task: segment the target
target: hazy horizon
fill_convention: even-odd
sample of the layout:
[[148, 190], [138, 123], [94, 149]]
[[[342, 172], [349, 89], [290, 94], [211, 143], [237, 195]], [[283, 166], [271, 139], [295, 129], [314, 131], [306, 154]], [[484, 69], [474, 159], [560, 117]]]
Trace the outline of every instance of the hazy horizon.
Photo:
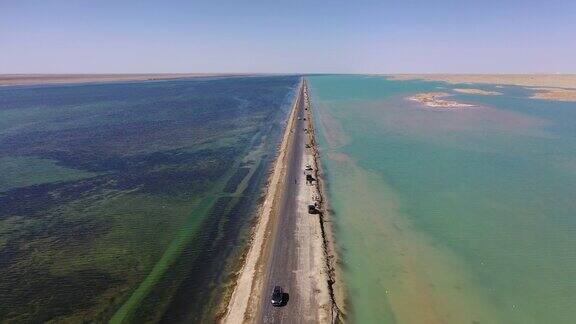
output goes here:
[[396, 3], [372, 1], [351, 2], [338, 1], [315, 3], [296, 1], [281, 4], [259, 1], [243, 4], [235, 2], [215, 1], [156, 3], [149, 1], [118, 3], [107, 0], [94, 3], [67, 1], [7, 1], [0, 4], [0, 74], [133, 73], [356, 73], [385, 74], [412, 73], [480, 73], [484, 74], [535, 73], [576, 73], [576, 42], [572, 40], [576, 25], [576, 3], [569, 1], [553, 1], [545, 3], [533, 1], [487, 1], [480, 3], [470, 1], [454, 2], [446, 0], [430, 3], [419, 1]]

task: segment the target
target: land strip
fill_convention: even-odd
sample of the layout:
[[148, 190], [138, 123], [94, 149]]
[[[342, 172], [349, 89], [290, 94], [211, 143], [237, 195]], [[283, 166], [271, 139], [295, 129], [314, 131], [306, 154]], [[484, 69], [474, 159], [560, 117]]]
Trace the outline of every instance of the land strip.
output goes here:
[[[310, 128], [310, 120], [306, 82], [305, 82], [300, 94], [296, 123], [293, 129], [294, 135], [285, 176], [282, 196], [277, 205], [278, 222], [269, 248], [264, 280], [263, 297], [260, 301], [256, 321], [260, 323], [332, 323], [329, 280], [322, 226], [320, 219], [320, 198], [314, 171], [318, 169], [315, 164], [312, 146], [313, 133]], [[283, 287], [286, 294], [286, 304], [282, 307], [276, 307], [271, 304], [270, 297], [273, 290], [276, 285]], [[308, 205], [312, 205], [314, 210], [310, 213]]]
[[460, 88], [456, 88], [452, 90], [459, 93], [478, 95], [485, 95], [489, 96], [502, 95], [502, 93], [494, 91], [488, 91], [480, 89]]
[[195, 77], [226, 76], [236, 75], [234, 74], [197, 73], [159, 73], [155, 74], [0, 74], [0, 86], [27, 85], [54, 84], [77, 83], [105, 82], [126, 81], [137, 81], [156, 80], [175, 79]]
[[[266, 323], [276, 322], [295, 323], [328, 323], [337, 321], [339, 311], [335, 305], [333, 287], [335, 272], [332, 233], [324, 218], [323, 196], [319, 184], [318, 157], [314, 139], [307, 88], [304, 81], [298, 92], [287, 126], [276, 163], [271, 177], [267, 193], [245, 263], [240, 273], [223, 322], [228, 323], [251, 322]], [[275, 285], [281, 285], [287, 294], [285, 307], [273, 307], [270, 303], [270, 294]], [[308, 204], [315, 204], [317, 210], [315, 214], [308, 214]], [[315, 180], [307, 181], [305, 170], [309, 165], [307, 173]]]
[[261, 296], [262, 291], [263, 252], [271, 235], [271, 224], [273, 221], [274, 203], [278, 198], [280, 194], [280, 186], [282, 185], [287, 157], [287, 150], [293, 136], [293, 128], [296, 121], [297, 108], [299, 103], [302, 84], [300, 84], [297, 97], [296, 97], [289, 116], [274, 167], [268, 183], [265, 199], [258, 213], [259, 217], [252, 237], [247, 255], [239, 275], [229, 303], [227, 313], [221, 322], [228, 323], [238, 323], [254, 321], [254, 315], [256, 311], [256, 304]]
[[570, 89], [548, 88], [535, 88], [536, 92], [532, 96], [533, 100], [534, 99], [554, 100], [559, 101], [576, 101], [576, 89]]

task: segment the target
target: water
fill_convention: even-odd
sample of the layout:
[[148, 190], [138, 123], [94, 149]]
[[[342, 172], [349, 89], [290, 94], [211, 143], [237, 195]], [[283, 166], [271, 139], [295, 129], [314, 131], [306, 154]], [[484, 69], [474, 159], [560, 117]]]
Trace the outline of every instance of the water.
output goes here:
[[503, 92], [502, 96], [456, 95], [452, 99], [480, 104], [480, 108], [440, 111], [424, 107], [403, 98], [416, 93], [437, 91], [450, 92], [454, 89], [471, 86], [419, 81], [392, 81], [382, 77], [354, 76], [317, 76], [309, 78], [314, 103], [323, 164], [327, 172], [330, 202], [334, 210], [336, 239], [343, 259], [343, 273], [348, 292], [349, 320], [357, 323], [573, 323], [576, 318], [576, 180], [576, 104], [529, 99], [530, 91], [521, 87], [473, 86], [482, 89]]
[[281, 135], [299, 79], [295, 76], [221, 77], [138, 82], [39, 86], [0, 87], [0, 322], [111, 322], [115, 323], [170, 322], [210, 322], [220, 314], [246, 244], [246, 236]]

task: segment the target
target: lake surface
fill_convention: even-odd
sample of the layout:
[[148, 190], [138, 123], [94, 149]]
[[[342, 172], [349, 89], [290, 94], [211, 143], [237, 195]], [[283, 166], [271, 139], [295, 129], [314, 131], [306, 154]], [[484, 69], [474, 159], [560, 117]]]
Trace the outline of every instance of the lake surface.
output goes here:
[[272, 77], [216, 77], [160, 81], [0, 87], [0, 321], [33, 322], [190, 322], [211, 321], [222, 312], [221, 303], [228, 296], [238, 261], [245, 248], [246, 236], [280, 138], [299, 77], [276, 76]]
[[[341, 255], [344, 278], [347, 287], [349, 320], [354, 323], [574, 323], [576, 316], [576, 104], [530, 99], [531, 90], [522, 87], [485, 85], [477, 86], [418, 81], [392, 81], [385, 77], [363, 76], [309, 76], [323, 164], [328, 182], [329, 201], [333, 209], [336, 240]], [[417, 93], [439, 91], [453, 93], [451, 99], [475, 104], [479, 107], [446, 110], [429, 108], [404, 98]], [[456, 94], [453, 88], [474, 88], [504, 93], [498, 96]]]

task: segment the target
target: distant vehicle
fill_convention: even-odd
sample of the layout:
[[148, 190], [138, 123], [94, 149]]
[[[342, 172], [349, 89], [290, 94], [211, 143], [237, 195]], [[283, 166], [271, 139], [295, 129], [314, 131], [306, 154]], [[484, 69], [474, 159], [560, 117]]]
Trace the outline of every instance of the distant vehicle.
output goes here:
[[284, 296], [283, 289], [279, 286], [275, 286], [272, 295], [271, 300], [271, 304], [274, 306], [282, 306], [284, 301]]
[[298, 117], [298, 120], [301, 120], [301, 117]]
[[308, 207], [308, 213], [311, 214], [318, 214], [319, 212], [319, 210], [317, 209], [315, 204], [309, 204]]
[[305, 169], [305, 170], [309, 171], [313, 170], [311, 165], [310, 164], [306, 164]]
[[306, 181], [311, 184], [314, 180], [315, 182], [315, 180], [311, 174], [306, 174]]

